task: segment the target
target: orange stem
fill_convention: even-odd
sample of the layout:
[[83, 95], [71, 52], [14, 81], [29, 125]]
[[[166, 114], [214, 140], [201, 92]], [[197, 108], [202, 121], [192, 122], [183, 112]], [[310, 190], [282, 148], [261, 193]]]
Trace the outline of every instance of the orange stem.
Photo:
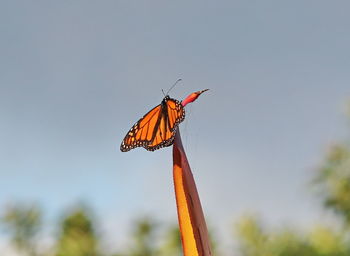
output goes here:
[[197, 188], [182, 144], [180, 133], [178, 128], [175, 138], [173, 149], [173, 174], [178, 217], [182, 242], [184, 256], [208, 256], [212, 255], [208, 232]]

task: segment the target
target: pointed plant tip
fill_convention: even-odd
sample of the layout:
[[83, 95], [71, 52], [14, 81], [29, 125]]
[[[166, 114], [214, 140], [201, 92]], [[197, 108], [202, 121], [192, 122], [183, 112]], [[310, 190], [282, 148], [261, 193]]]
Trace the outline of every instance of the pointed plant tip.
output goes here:
[[199, 91], [193, 93], [189, 95], [182, 101], [182, 105], [185, 106], [189, 103], [193, 102], [204, 92], [209, 90], [210, 89], [207, 89]]
[[210, 89], [205, 89], [201, 91], [200, 90], [200, 94], [201, 94], [209, 90]]

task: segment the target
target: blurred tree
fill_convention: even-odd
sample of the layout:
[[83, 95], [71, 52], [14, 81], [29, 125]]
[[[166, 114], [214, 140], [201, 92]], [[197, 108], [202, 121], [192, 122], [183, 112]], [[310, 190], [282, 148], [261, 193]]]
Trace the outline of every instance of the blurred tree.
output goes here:
[[309, 235], [309, 244], [313, 247], [315, 252], [319, 255], [350, 256], [350, 249], [348, 237], [346, 233], [342, 232], [335, 232], [330, 228], [322, 226], [317, 226], [319, 227], [315, 227]]
[[143, 217], [135, 222], [132, 234], [132, 247], [126, 255], [135, 256], [153, 256], [157, 255], [157, 247], [155, 237], [155, 233], [157, 226], [153, 219], [147, 217]]
[[99, 255], [97, 248], [98, 246], [98, 241], [94, 229], [92, 221], [87, 212], [85, 208], [80, 208], [70, 213], [63, 221], [61, 225], [61, 233], [58, 240], [56, 250], [56, 256], [95, 256]]
[[34, 256], [38, 255], [36, 249], [36, 237], [41, 227], [41, 212], [38, 206], [33, 205], [29, 206], [18, 204], [7, 208], [1, 218], [1, 222], [4, 226], [6, 231], [10, 234], [12, 243], [13, 243], [14, 247], [26, 255]]
[[255, 217], [249, 216], [244, 216], [239, 222], [237, 226], [241, 253], [244, 256], [316, 256], [350, 256], [350, 248], [346, 236], [342, 233], [338, 233], [326, 227], [318, 227], [308, 234], [304, 235], [288, 229], [284, 229], [272, 232], [265, 231]]
[[339, 231], [335, 231], [330, 228], [322, 226], [314, 228], [310, 233], [303, 235], [293, 231], [285, 229], [275, 232], [267, 232], [258, 221], [256, 217], [248, 216], [242, 218], [237, 225], [239, 243], [241, 250], [243, 256], [290, 256], [294, 255], [303, 256], [350, 256], [350, 234], [349, 230], [350, 226], [350, 143], [344, 143], [333, 146], [330, 150], [323, 164], [319, 169], [313, 182], [316, 186], [323, 200], [324, 205], [335, 212], [344, 220], [344, 228]]
[[[345, 223], [348, 229], [350, 226], [350, 141], [339, 143], [331, 147], [326, 158], [317, 175], [315, 182], [323, 199], [323, 203], [327, 208], [331, 209], [340, 216], [341, 216]], [[349, 120], [350, 118], [350, 103], [348, 108]]]
[[175, 225], [171, 225], [165, 233], [164, 237], [165, 239], [164, 243], [162, 245], [159, 250], [159, 255], [170, 256], [181, 256], [182, 254], [182, 246], [180, 234], [179, 229], [177, 224]]
[[347, 227], [350, 228], [350, 146], [347, 144], [340, 145], [340, 144], [332, 147], [328, 154], [326, 159], [323, 165], [320, 169], [317, 177], [315, 180], [323, 200], [324, 205], [328, 208], [334, 210], [338, 215], [342, 217], [345, 222]]
[[241, 218], [238, 223], [236, 227], [237, 232], [238, 236], [239, 244], [242, 255], [249, 256], [266, 255], [266, 243], [268, 239], [267, 235], [264, 232], [260, 224], [256, 218], [248, 215]]

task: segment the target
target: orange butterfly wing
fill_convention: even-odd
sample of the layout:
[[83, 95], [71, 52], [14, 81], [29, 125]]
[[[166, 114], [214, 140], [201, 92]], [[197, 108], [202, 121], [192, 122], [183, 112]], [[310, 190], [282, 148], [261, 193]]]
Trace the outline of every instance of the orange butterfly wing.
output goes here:
[[120, 149], [124, 152], [128, 151], [136, 147], [144, 147], [146, 150], [153, 151], [160, 148], [169, 146], [173, 144], [174, 138], [176, 133], [176, 129], [179, 123], [183, 121], [185, 116], [185, 110], [180, 102], [167, 96], [163, 99], [162, 103], [151, 110], [138, 121], [129, 131], [122, 142]]

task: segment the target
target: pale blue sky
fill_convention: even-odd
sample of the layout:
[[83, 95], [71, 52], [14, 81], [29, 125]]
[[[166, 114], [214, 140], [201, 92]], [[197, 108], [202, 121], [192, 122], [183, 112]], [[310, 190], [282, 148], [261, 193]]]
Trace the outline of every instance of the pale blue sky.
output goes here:
[[324, 216], [307, 186], [328, 145], [346, 136], [345, 105], [350, 95], [350, 3], [346, 1], [175, 1], [0, 1], [0, 8], [0, 206], [13, 201], [37, 201], [43, 206], [49, 219], [54, 220], [68, 207], [81, 200], [88, 202], [110, 232], [121, 227], [125, 235], [131, 221], [144, 212], [167, 221], [176, 221], [176, 216], [171, 171], [171, 147], [152, 153], [139, 148], [125, 154], [119, 151], [120, 142], [131, 125], [152, 107], [160, 103], [162, 96], [161, 89], [168, 89], [178, 77], [184, 79], [169, 95], [180, 100], [193, 91], [210, 88], [209, 92], [188, 108], [186, 120], [181, 126], [183, 139], [196, 180], [204, 208], [212, 226], [230, 233], [228, 225], [247, 210], [261, 213], [265, 220], [275, 225], [286, 223], [301, 225], [314, 223]]

